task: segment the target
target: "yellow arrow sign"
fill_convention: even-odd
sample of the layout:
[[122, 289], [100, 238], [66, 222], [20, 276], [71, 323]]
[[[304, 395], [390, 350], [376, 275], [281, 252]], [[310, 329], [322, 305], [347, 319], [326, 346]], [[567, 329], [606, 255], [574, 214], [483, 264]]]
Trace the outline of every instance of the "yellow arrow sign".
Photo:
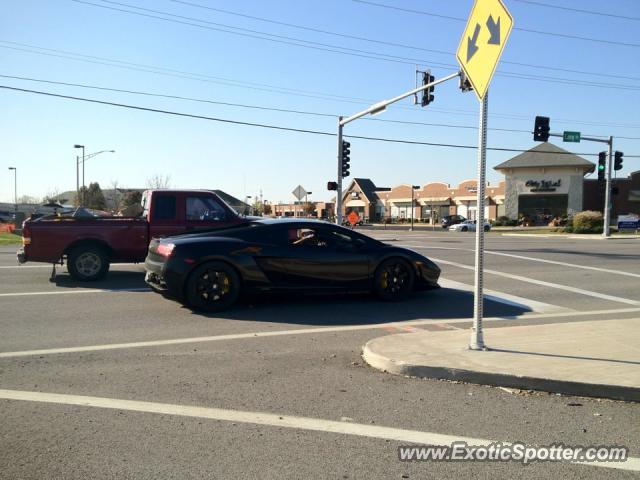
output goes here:
[[511, 32], [513, 24], [513, 19], [501, 0], [476, 0], [474, 4], [456, 54], [457, 60], [470, 82], [479, 100], [483, 99], [507, 40]]

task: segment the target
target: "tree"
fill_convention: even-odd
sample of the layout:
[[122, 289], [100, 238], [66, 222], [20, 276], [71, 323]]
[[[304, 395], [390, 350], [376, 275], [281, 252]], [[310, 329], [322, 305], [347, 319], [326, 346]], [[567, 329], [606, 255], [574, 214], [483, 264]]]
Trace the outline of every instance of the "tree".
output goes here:
[[[90, 183], [88, 188], [84, 186], [80, 188], [80, 199], [76, 199], [76, 204], [81, 204], [81, 202], [83, 207], [98, 210], [106, 210], [106, 201], [103, 193], [98, 182]], [[83, 199], [85, 200], [82, 202], [77, 201]]]
[[111, 211], [115, 211], [119, 210], [121, 204], [122, 198], [122, 193], [120, 192], [118, 180], [112, 180], [110, 184], [110, 189], [111, 193], [106, 199], [107, 206]]
[[271, 204], [267, 203], [264, 203], [263, 208], [263, 214], [266, 215], [271, 215], [272, 211], [272, 207]]
[[54, 187], [48, 191], [43, 200], [44, 203], [62, 203], [66, 202], [66, 199], [60, 199], [60, 192], [58, 188]]
[[124, 209], [129, 207], [133, 205], [140, 205], [142, 198], [142, 192], [138, 191], [128, 191], [124, 196], [122, 203], [122, 208]]
[[170, 185], [170, 175], [162, 175], [156, 174], [151, 177], [147, 178], [146, 184], [149, 189], [168, 189]]
[[306, 216], [311, 216], [315, 215], [316, 211], [316, 206], [314, 203], [310, 202], [305, 202], [303, 205], [302, 209]]

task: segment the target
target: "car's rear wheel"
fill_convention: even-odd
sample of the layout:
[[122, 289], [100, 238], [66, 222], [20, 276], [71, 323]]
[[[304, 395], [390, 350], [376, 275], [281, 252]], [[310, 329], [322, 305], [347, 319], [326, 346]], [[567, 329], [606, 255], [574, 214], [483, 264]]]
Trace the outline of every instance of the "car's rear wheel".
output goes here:
[[241, 288], [240, 279], [234, 268], [223, 262], [208, 262], [195, 269], [189, 277], [187, 282], [185, 296], [189, 305], [195, 309], [213, 312], [225, 310], [235, 303], [239, 296]]
[[415, 274], [411, 266], [404, 260], [400, 258], [391, 258], [382, 262], [375, 271], [374, 278], [374, 293], [383, 300], [388, 301], [397, 301], [406, 299], [413, 291], [415, 279]]
[[484, 231], [487, 232], [491, 229], [490, 228], [487, 224], [487, 226], [484, 226]]
[[109, 257], [106, 251], [98, 245], [88, 245], [74, 248], [68, 255], [67, 262], [67, 267], [70, 274], [74, 279], [81, 281], [94, 281], [103, 278], [109, 270]]

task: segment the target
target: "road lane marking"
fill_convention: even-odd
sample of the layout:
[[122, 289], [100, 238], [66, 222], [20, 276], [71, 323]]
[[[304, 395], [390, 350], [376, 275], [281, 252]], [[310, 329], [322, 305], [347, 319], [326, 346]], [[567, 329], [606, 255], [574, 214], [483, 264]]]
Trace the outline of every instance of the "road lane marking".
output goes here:
[[[47, 269], [51, 269], [53, 265], [49, 264], [42, 265], [10, 265], [0, 266], [0, 269], [32, 269], [36, 268]], [[126, 263], [111, 263], [110, 266], [115, 267], [113, 266], [122, 267], [134, 267], [144, 269], [143, 265], [138, 264]], [[56, 264], [56, 268], [62, 268], [62, 265]], [[64, 273], [69, 273], [65, 270], [63, 270]]]
[[61, 291], [57, 290], [53, 291], [26, 292], [6, 293], [1, 293], [0, 297], [13, 297], [28, 296], [51, 295], [80, 294], [92, 293], [127, 292], [142, 292], [151, 291], [150, 287], [141, 287], [139, 288], [104, 289], [93, 289], [71, 290], [67, 290]]
[[[509, 305], [521, 308], [525, 308], [537, 313], [554, 312], [563, 312], [576, 311], [572, 309], [529, 299], [489, 289], [484, 289], [484, 298], [492, 301]], [[470, 292], [474, 292], [474, 286], [467, 284], [447, 279], [440, 279], [439, 282], [442, 287]]]
[[[524, 282], [552, 288], [566, 291], [592, 297], [630, 305], [640, 305], [640, 301], [633, 300], [625, 298], [582, 289], [555, 283], [538, 280], [526, 277], [488, 269], [484, 269], [484, 272], [491, 274]], [[454, 266], [460, 268], [471, 270], [475, 270], [475, 267], [445, 260], [431, 257], [433, 261]]]
[[[640, 278], [640, 274], [622, 271], [584, 265], [574, 264], [566, 262], [557, 261], [537, 258], [500, 252], [489, 250], [485, 250], [486, 255], [487, 254], [502, 256], [520, 259], [530, 261], [537, 263], [546, 263], [561, 266], [565, 266], [573, 268], [589, 270], [631, 277]], [[399, 245], [404, 247], [424, 249], [460, 250], [461, 251], [474, 252], [474, 249], [467, 249], [456, 247], [428, 246], [405, 245]]]
[[[270, 413], [184, 405], [89, 396], [0, 389], [0, 399], [94, 408], [156, 414], [221, 421], [318, 432], [388, 440], [407, 444], [439, 445], [448, 446], [455, 442], [465, 442], [469, 445], [488, 446], [497, 442], [493, 440], [374, 425]], [[570, 462], [594, 467], [609, 468], [631, 471], [640, 471], [640, 458], [629, 457], [625, 462]], [[502, 444], [509, 445], [509, 441]]]
[[[436, 323], [447, 324], [457, 324], [470, 323], [474, 320], [470, 318], [440, 319], [435, 318], [428, 318], [399, 322], [376, 324], [353, 325], [283, 330], [277, 331], [261, 331], [237, 334], [158, 340], [111, 344], [55, 348], [7, 352], [0, 352], [0, 358], [11, 358], [29, 356], [39, 356], [55, 354], [77, 353], [101, 351], [134, 348], [142, 348], [222, 341], [311, 334], [318, 334], [383, 329], [391, 326], [397, 328], [432, 324]], [[583, 312], [564, 312], [533, 314], [518, 316], [486, 317], [482, 321], [488, 323], [521, 320], [592, 316], [597, 316], [640, 312], [640, 308], [626, 308], [624, 309], [602, 310]]]

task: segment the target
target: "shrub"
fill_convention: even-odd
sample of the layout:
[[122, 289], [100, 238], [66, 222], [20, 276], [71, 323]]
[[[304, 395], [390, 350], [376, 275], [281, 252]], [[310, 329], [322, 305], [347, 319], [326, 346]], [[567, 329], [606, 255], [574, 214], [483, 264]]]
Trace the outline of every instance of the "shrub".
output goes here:
[[518, 221], [510, 218], [506, 216], [501, 216], [492, 222], [494, 226], [516, 226], [518, 225]]
[[601, 233], [603, 229], [603, 218], [602, 213], [595, 211], [584, 211], [576, 214], [573, 218], [572, 227], [573, 233]]

